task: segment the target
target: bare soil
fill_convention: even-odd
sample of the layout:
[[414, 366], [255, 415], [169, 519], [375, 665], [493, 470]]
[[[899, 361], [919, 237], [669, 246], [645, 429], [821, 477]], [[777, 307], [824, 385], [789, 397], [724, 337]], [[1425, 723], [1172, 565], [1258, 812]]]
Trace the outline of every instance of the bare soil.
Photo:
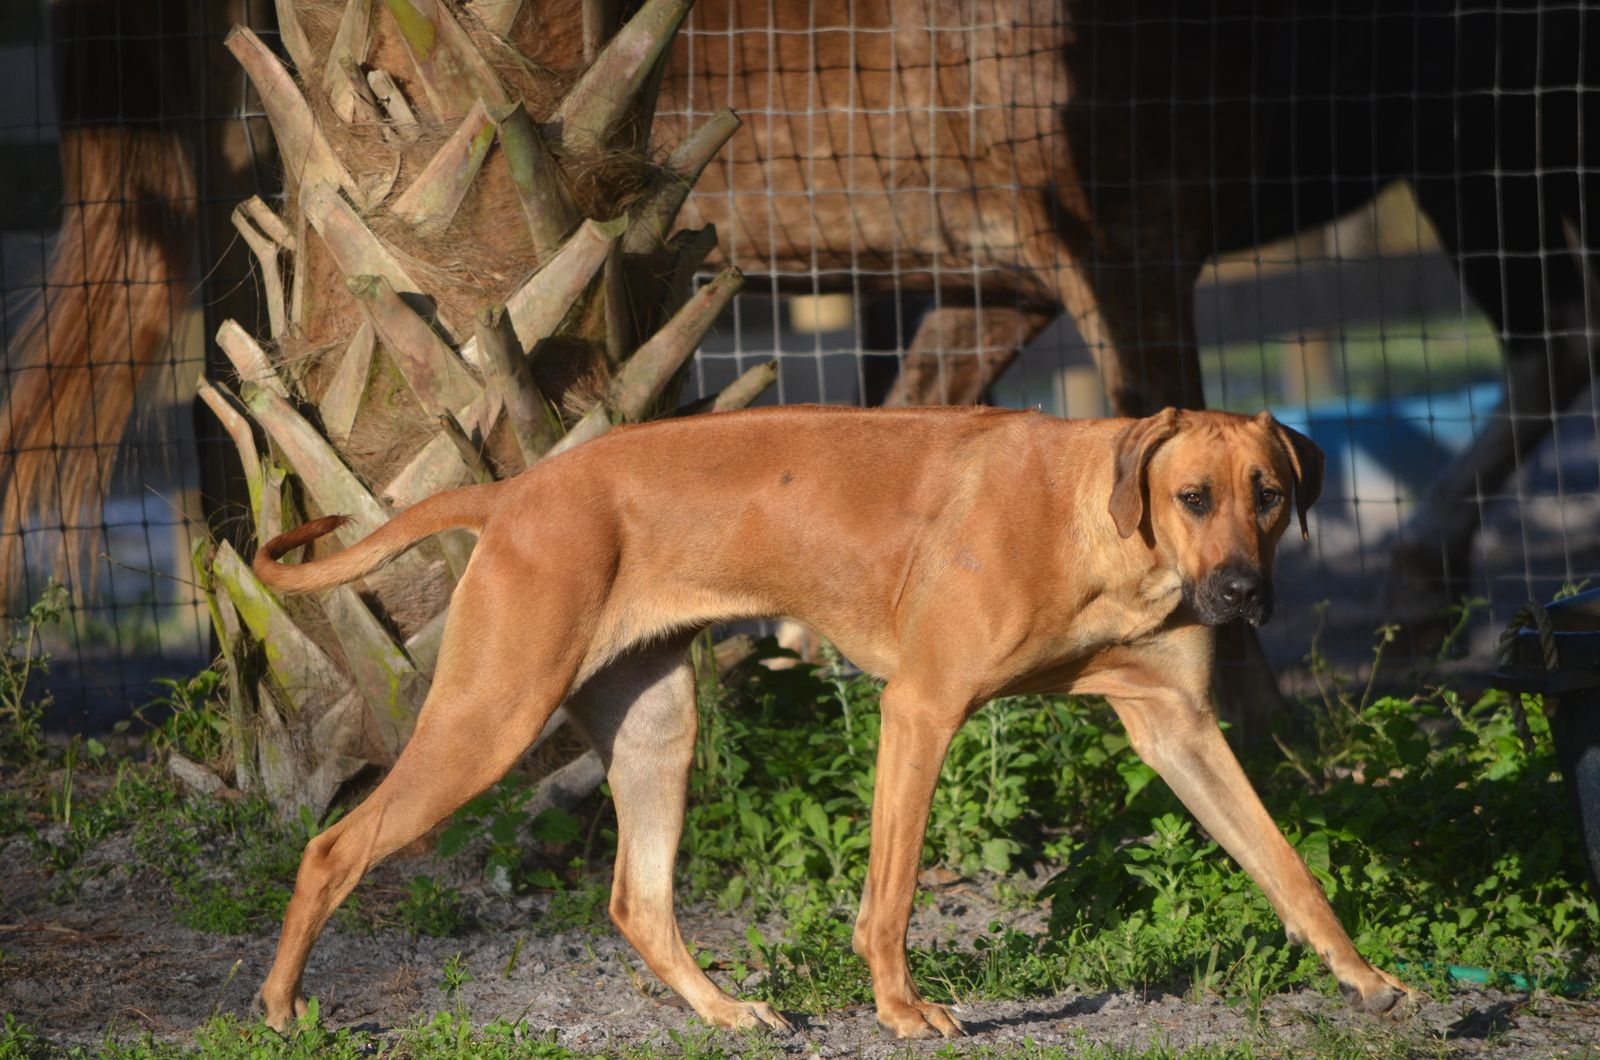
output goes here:
[[[156, 873], [136, 867], [126, 840], [111, 839], [88, 856], [93, 873], [70, 903], [51, 897], [57, 880], [36, 863], [26, 842], [0, 843], [0, 1008], [61, 1045], [98, 1043], [107, 1033], [182, 1041], [215, 1012], [247, 1014], [273, 954], [274, 933], [221, 937], [177, 925], [169, 885]], [[538, 900], [525, 910], [481, 890], [473, 896], [475, 925], [460, 936], [433, 939], [335, 921], [316, 948], [306, 976], [327, 1024], [386, 1032], [452, 1006], [442, 987], [444, 963], [455, 954], [473, 977], [457, 998], [475, 1023], [523, 1019], [536, 1029], [553, 1029], [563, 1045], [595, 1053], [654, 1042], [672, 1048], [666, 1032], [693, 1027], [694, 1016], [653, 977], [609, 925], [541, 931]], [[1020, 1001], [970, 1000], [956, 1007], [970, 1034], [960, 1045], [1000, 1048], [1024, 1043], [1183, 1048], [1253, 1041], [1268, 1055], [1314, 1055], [1332, 1032], [1359, 1035], [1386, 1055], [1600, 1056], [1600, 1006], [1555, 998], [1461, 989], [1397, 1022], [1380, 1022], [1353, 1012], [1332, 995], [1300, 992], [1271, 997], [1257, 1019], [1244, 1006], [1152, 989], [1146, 992], [1078, 993]], [[798, 1032], [778, 1042], [792, 1054], [869, 1057], [932, 1052], [945, 1043], [898, 1043], [878, 1028], [868, 1005], [815, 1015], [788, 1013]], [[947, 886], [914, 914], [914, 941], [971, 939], [997, 918], [1027, 930], [1041, 926], [1040, 910], [1004, 908], [979, 884]], [[738, 949], [745, 922], [692, 907], [683, 913], [683, 933], [694, 944], [724, 954]], [[448, 878], [458, 871], [430, 857], [381, 866], [364, 887], [397, 890], [417, 872]], [[724, 971], [712, 971], [731, 991], [741, 989]]]

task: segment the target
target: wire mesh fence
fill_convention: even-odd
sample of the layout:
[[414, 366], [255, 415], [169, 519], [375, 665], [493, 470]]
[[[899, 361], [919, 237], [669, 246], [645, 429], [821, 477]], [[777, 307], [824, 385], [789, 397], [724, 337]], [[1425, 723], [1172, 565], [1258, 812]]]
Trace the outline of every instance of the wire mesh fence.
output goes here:
[[[697, 184], [688, 223], [716, 223], [721, 255], [752, 278], [694, 364], [689, 389], [706, 395], [774, 355], [781, 369], [769, 401], [885, 404], [980, 400], [1071, 416], [1144, 413], [1170, 403], [1272, 411], [1327, 450], [1330, 472], [1309, 547], [1286, 541], [1279, 560], [1280, 616], [1265, 638], [1274, 663], [1287, 668], [1305, 654], [1321, 600], [1335, 659], [1358, 663], [1379, 623], [1402, 621], [1426, 651], [1464, 598], [1482, 600], [1463, 644], [1483, 664], [1493, 629], [1523, 604], [1600, 572], [1600, 407], [1592, 388], [1595, 321], [1594, 106], [1585, 84], [1597, 21], [1583, 4], [1482, 5], [960, 3], [697, 3], [681, 31], [660, 86], [658, 133], [669, 138], [731, 106], [745, 124]], [[47, 438], [10, 439], [62, 475], [64, 454], [86, 450], [108, 503], [88, 521], [45, 505], [20, 534], [25, 565], [6, 602], [13, 614], [54, 574], [80, 591], [75, 620], [57, 633], [55, 687], [64, 721], [92, 726], [150, 696], [150, 678], [203, 666], [213, 648], [188, 554], [207, 526], [224, 527], [241, 501], [218, 462], [225, 440], [192, 396], [218, 319], [258, 319], [250, 264], [227, 218], [240, 198], [276, 191], [261, 113], [219, 41], [235, 19], [270, 28], [270, 4], [129, 4], [59, 2], [51, 15], [21, 7], [1, 18], [0, 277], [8, 352], [31, 303], [48, 299], [48, 253], [85, 235], [83, 198], [122, 209], [130, 229], [191, 217], [163, 343], [142, 346], [128, 311], [122, 336], [90, 335], [87, 375], [104, 385], [124, 362], [144, 358], [132, 429], [56, 416]], [[109, 128], [168, 136], [192, 166], [192, 189], [156, 210], [160, 187], [111, 178], [92, 186], [72, 159], [85, 136]], [[140, 284], [132, 242], [96, 246], [108, 285]], [[43, 366], [6, 363], [5, 392], [16, 396], [29, 372], [70, 380], [65, 351]], [[58, 547], [76, 530], [88, 535], [87, 561], [63, 568]], [[571, 4], [551, 6], [549, 18], [578, 18]]]
[[[255, 298], [247, 257], [237, 252], [227, 216], [244, 194], [272, 191], [271, 156], [261, 152], [261, 116], [243, 104], [244, 75], [218, 57], [222, 36], [236, 20], [269, 17], [270, 5], [70, 0], [53, 5], [11, 4], [0, 22], [0, 171], [7, 211], [0, 224], [0, 308], [5, 342], [3, 435], [8, 615], [17, 615], [54, 579], [74, 590], [70, 619], [46, 629], [56, 720], [73, 726], [102, 727], [155, 695], [154, 679], [192, 673], [210, 663], [213, 648], [203, 595], [196, 588], [190, 556], [209, 519], [224, 521], [240, 499], [214, 487], [219, 477], [208, 470], [226, 437], [210, 416], [195, 413], [195, 383], [207, 361], [209, 325], [221, 310]], [[60, 504], [79, 489], [104, 504]]]
[[1277, 663], [1298, 661], [1320, 600], [1346, 662], [1360, 661], [1378, 624], [1402, 622], [1425, 654], [1464, 599], [1480, 608], [1468, 642], [1481, 660], [1496, 626], [1522, 603], [1592, 577], [1597, 563], [1593, 329], [1592, 112], [1583, 63], [1595, 40], [1595, 20], [1581, 4], [995, 5], [894, 4], [870, 14], [850, 5], [700, 5], [690, 19], [682, 61], [663, 93], [691, 124], [719, 105], [738, 109], [748, 129], [701, 184], [695, 202], [724, 232], [728, 256], [767, 278], [767, 304], [788, 303], [789, 319], [749, 308], [700, 366], [718, 379], [777, 340], [784, 401], [968, 400], [985, 388], [991, 401], [1070, 415], [1147, 412], [1168, 403], [1271, 410], [1322, 444], [1331, 466], [1311, 550], [1282, 550], [1283, 621], [1268, 636]]

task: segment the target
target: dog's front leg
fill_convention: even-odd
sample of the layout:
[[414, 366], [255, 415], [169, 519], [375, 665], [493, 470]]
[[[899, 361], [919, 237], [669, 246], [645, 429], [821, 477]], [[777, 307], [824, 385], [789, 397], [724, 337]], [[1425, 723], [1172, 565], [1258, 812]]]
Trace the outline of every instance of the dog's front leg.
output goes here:
[[1272, 820], [1224, 739], [1213, 714], [1202, 698], [1166, 688], [1150, 687], [1135, 694], [1108, 696], [1127, 730], [1133, 747], [1164, 779], [1205, 828], [1260, 886], [1284, 923], [1290, 940], [1310, 945], [1336, 977], [1347, 1000], [1374, 1014], [1390, 1011], [1411, 992], [1407, 986], [1363, 959], [1335, 916], [1323, 890]]
[[965, 1032], [946, 1006], [924, 1001], [914, 986], [906, 959], [906, 935], [932, 796], [951, 740], [967, 713], [966, 707], [929, 709], [938, 701], [891, 680], [881, 698], [882, 726], [872, 812], [872, 835], [868, 876], [854, 933], [854, 950], [865, 959], [871, 971], [879, 1022], [901, 1038], [956, 1037]]

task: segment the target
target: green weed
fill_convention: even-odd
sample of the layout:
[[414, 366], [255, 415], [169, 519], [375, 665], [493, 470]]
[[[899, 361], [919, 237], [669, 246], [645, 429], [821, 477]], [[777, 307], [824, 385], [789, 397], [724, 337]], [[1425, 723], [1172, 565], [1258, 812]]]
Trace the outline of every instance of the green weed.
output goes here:
[[558, 846], [574, 844], [583, 832], [573, 816], [557, 808], [548, 808], [533, 816], [525, 808], [534, 793], [534, 786], [526, 775], [513, 774], [460, 809], [440, 835], [437, 851], [441, 857], [451, 857], [476, 839], [485, 842], [485, 880], [501, 894], [521, 893], [535, 889], [558, 889], [563, 883], [552, 869], [530, 863], [530, 842]]
[[48, 675], [50, 658], [41, 645], [41, 631], [61, 621], [71, 603], [66, 587], [52, 580], [20, 620], [6, 622], [0, 632], [0, 760], [19, 765], [31, 763], [43, 757], [46, 747], [41, 721], [52, 700], [48, 694], [39, 695], [29, 687], [34, 678]]
[[[1595, 904], [1586, 892], [1542, 710], [1528, 711], [1535, 746], [1525, 747], [1501, 696], [1493, 693], [1471, 704], [1445, 692], [1435, 701], [1380, 699], [1364, 709], [1343, 706], [1338, 735], [1319, 756], [1281, 767], [1259, 784], [1274, 816], [1324, 888], [1363, 953], [1380, 965], [1426, 961], [1459, 963], [1522, 972], [1549, 983], [1573, 980], [1600, 943]], [[1248, 877], [1178, 816], [1145, 817], [1151, 832], [1140, 837], [1136, 816], [1086, 842], [1046, 891], [1053, 901], [1052, 929], [1076, 980], [1098, 988], [1170, 981], [1193, 967], [1198, 957], [1214, 952], [1210, 989], [1251, 999], [1298, 984], [1327, 984], [1312, 954], [1286, 947], [1275, 915]]]
[[134, 825], [135, 850], [142, 860], [167, 878], [176, 899], [176, 920], [197, 930], [231, 935], [270, 928], [282, 919], [305, 839], [303, 832], [282, 827], [273, 808], [257, 795], [234, 800], [174, 799]]
[[[916, 949], [912, 974], [930, 998], [949, 1001], [1162, 985], [1229, 999], [1257, 1012], [1266, 997], [1293, 986], [1333, 987], [1312, 953], [1286, 943], [1280, 922], [1254, 883], [1210, 840], [1131, 748], [1111, 713], [1092, 701], [1021, 698], [992, 703], [956, 736], [931, 810], [924, 860], [985, 881], [1010, 909], [1048, 901], [1051, 927], [1037, 936], [997, 923], [978, 937]], [[1445, 690], [1405, 699], [1345, 688], [1322, 669], [1324, 696], [1312, 706], [1306, 738], [1246, 764], [1271, 813], [1324, 888], [1363, 954], [1384, 967], [1470, 965], [1523, 974], [1552, 987], [1594, 977], [1600, 917], [1587, 889], [1542, 707], [1529, 704], [1525, 735], [1498, 693], [1470, 701]], [[679, 894], [785, 924], [721, 955], [733, 980], [787, 1010], [821, 1011], [871, 1000], [866, 965], [850, 951], [851, 924], [865, 870], [879, 718], [877, 683], [834, 666], [752, 671], [737, 690], [704, 682]], [[70, 749], [24, 822], [38, 855], [70, 882], [87, 847], [116, 830], [130, 831], [138, 859], [170, 880], [180, 921], [211, 932], [275, 931], [305, 842], [333, 819], [284, 825], [261, 799], [185, 800], [153, 766], [114, 757], [86, 742]], [[439, 852], [481, 851], [496, 891], [552, 890], [543, 927], [604, 929], [613, 833], [562, 814], [530, 814], [531, 783], [513, 778], [468, 804], [444, 831]], [[442, 1015], [382, 1045], [392, 1056], [435, 1047], [447, 1055], [571, 1055], [511, 1024], [474, 1029], [457, 1015]], [[212, 1022], [196, 1041], [224, 1056], [354, 1055], [375, 1047], [371, 1038], [309, 1028], [280, 1047], [242, 1022]], [[363, 918], [423, 934], [452, 933], [465, 927], [464, 899], [453, 889], [418, 876], [397, 903]], [[227, 751], [201, 694], [163, 738], [199, 756]], [[683, 1036], [667, 1048], [687, 1057], [746, 1050], [729, 1039]], [[1327, 1055], [1367, 1055], [1375, 1043], [1332, 1036]], [[1060, 866], [1043, 890], [1018, 872], [1040, 864]], [[1443, 972], [1406, 972], [1420, 986], [1444, 989]], [[1199, 1055], [1251, 1055], [1246, 1046]]]
[[[877, 682], [804, 666], [776, 672], [757, 669], [740, 695], [709, 696], [703, 704], [683, 856], [692, 892], [731, 909], [749, 904], [753, 912], [848, 907], [858, 893], [870, 839], [869, 813], [879, 726]], [[1153, 775], [1140, 763], [1117, 763], [1126, 773], [1095, 771], [1128, 747], [1125, 735], [1103, 729], [1080, 703], [1019, 699], [994, 703], [958, 733], [948, 755], [930, 814], [924, 858], [965, 874], [1011, 871], [1052, 855], [1064, 823], [1059, 816], [1062, 805], [1103, 806], [1105, 793], [1120, 798], [1130, 785], [1141, 787]], [[1072, 768], [1080, 760], [1090, 771]]]
[[421, 935], [441, 937], [458, 934], [469, 921], [464, 899], [457, 888], [440, 885], [427, 875], [413, 877], [408, 881], [405, 896], [393, 909], [392, 916], [414, 937]]
[[602, 932], [610, 930], [608, 911], [610, 891], [602, 876], [595, 879], [581, 879], [571, 886], [562, 886], [552, 893], [539, 922], [541, 928], [550, 932], [585, 930]]
[[73, 795], [78, 754], [81, 738], [76, 734], [70, 739], [62, 760], [61, 779], [50, 793], [50, 806], [52, 819], [70, 828], [72, 823]]
[[[1070, 986], [1099, 990], [1190, 982], [1257, 1010], [1265, 996], [1295, 985], [1333, 986], [1312, 952], [1288, 944], [1276, 916], [1252, 880], [1197, 829], [1188, 813], [1137, 757], [1108, 711], [1080, 701], [1024, 699], [992, 703], [960, 732], [950, 751], [932, 809], [924, 858], [965, 874], [1065, 862], [1040, 897], [1051, 903], [1051, 931], [1037, 940], [1004, 928], [967, 946], [914, 953], [913, 968], [930, 996], [1013, 996]], [[1519, 971], [1547, 984], [1575, 980], [1600, 948], [1600, 920], [1587, 893], [1543, 712], [1534, 705], [1525, 743], [1500, 694], [1468, 702], [1446, 691], [1418, 699], [1374, 698], [1371, 684], [1351, 694], [1330, 681], [1307, 745], [1255, 763], [1253, 773], [1270, 811], [1326, 890], [1363, 953], [1381, 965], [1460, 963]], [[799, 666], [775, 673], [757, 670], [741, 693], [705, 697], [682, 868], [691, 893], [758, 914], [781, 910], [791, 924], [782, 941], [756, 937], [738, 960], [769, 972], [764, 998], [812, 1012], [869, 998], [864, 965], [849, 952], [850, 921], [864, 869], [878, 717], [874, 682]], [[1419, 984], [1443, 988], [1442, 973]]]
[[420, 1021], [404, 1031], [389, 1054], [398, 1058], [418, 1057], [469, 1060], [576, 1060], [583, 1055], [558, 1045], [553, 1031], [535, 1031], [523, 1023], [498, 1020], [477, 1028], [464, 1015], [441, 1013], [427, 1020]]
[[[181, 679], [158, 678], [153, 682], [167, 691], [135, 710], [135, 719], [146, 727], [142, 740], [146, 748], [159, 758], [175, 751], [197, 762], [227, 767], [232, 755], [232, 729], [218, 698], [223, 689], [223, 674], [215, 669], [207, 669], [192, 677]], [[120, 722], [117, 731], [127, 731], [130, 727], [128, 722]]]
[[[103, 838], [128, 829], [143, 818], [176, 800], [169, 786], [148, 766], [118, 757], [108, 781], [105, 776], [113, 760], [95, 740], [86, 741], [88, 773], [81, 769], [77, 757], [78, 740], [70, 742], [55, 780], [40, 772], [43, 795], [36, 803], [48, 806], [48, 814], [33, 813], [31, 804], [23, 802], [28, 811], [18, 816], [17, 823], [38, 861], [58, 874], [56, 896], [59, 901], [73, 898], [84, 879], [83, 855]], [[92, 796], [79, 786], [93, 779]], [[103, 865], [99, 871], [109, 871], [110, 865]]]
[[[498, 1020], [476, 1027], [461, 1013], [442, 1012], [387, 1034], [346, 1028], [331, 1032], [320, 1023], [313, 998], [311, 1012], [283, 1037], [259, 1022], [246, 1022], [230, 1015], [213, 1018], [196, 1032], [193, 1045], [158, 1041], [148, 1035], [121, 1040], [109, 1034], [98, 1047], [55, 1048], [8, 1017], [0, 1028], [0, 1060], [60, 1057], [66, 1060], [186, 1060], [197, 1056], [213, 1060], [353, 1060], [374, 1055], [403, 1060], [583, 1060], [603, 1056], [627, 1060], [766, 1060], [785, 1054], [784, 1041], [756, 1031], [737, 1034], [700, 1027], [667, 1031], [661, 1043], [640, 1043], [603, 1054], [585, 1053], [558, 1045], [555, 1032], [535, 1030], [524, 1023]], [[1285, 1055], [1278, 1049], [1257, 1050], [1251, 1041], [1178, 1050], [1158, 1042], [1144, 1047], [1119, 1047], [1080, 1040], [1065, 1046], [1042, 1046], [1029, 1041], [997, 1047], [970, 1043], [943, 1046], [932, 1052], [907, 1046], [889, 1055], [897, 1060], [929, 1055], [945, 1060], [1246, 1060], [1253, 1057]], [[1372, 1041], [1347, 1033], [1325, 1036], [1330, 1049], [1313, 1054], [1334, 1059], [1413, 1054], [1400, 1050], [1374, 1050]]]
[[45, 1052], [47, 1047], [45, 1040], [24, 1025], [11, 1013], [5, 1013], [0, 1020], [0, 1060], [28, 1060]]
[[708, 1027], [698, 1026], [681, 1031], [670, 1028], [666, 1033], [668, 1046], [644, 1045], [623, 1050], [622, 1060], [653, 1060], [658, 1057], [672, 1057], [684, 1060], [766, 1060], [784, 1055], [784, 1049], [771, 1035], [758, 1031], [749, 1031], [739, 1034], [715, 1030]]
[[[1019, 1046], [963, 1048], [958, 1046], [947, 1046], [932, 1054], [940, 1058], [960, 1057], [964, 1060], [1096, 1060], [1249, 1060], [1261, 1054], [1250, 1041], [1177, 1050], [1159, 1041], [1148, 1046], [1127, 1047], [1081, 1040], [1069, 1046], [1045, 1046], [1028, 1041]], [[1282, 1055], [1274, 1051], [1267, 1051], [1264, 1056]]]
[[458, 953], [447, 959], [443, 967], [441, 988], [454, 1008], [460, 1009], [460, 992], [465, 984], [475, 980], [475, 976], [465, 968]]

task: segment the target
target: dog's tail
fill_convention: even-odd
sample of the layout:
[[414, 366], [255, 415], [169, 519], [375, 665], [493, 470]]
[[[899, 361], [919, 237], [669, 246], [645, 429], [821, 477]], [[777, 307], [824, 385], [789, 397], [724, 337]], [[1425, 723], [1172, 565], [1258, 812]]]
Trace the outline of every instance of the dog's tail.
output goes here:
[[333, 556], [300, 564], [288, 565], [277, 562], [282, 556], [345, 525], [349, 519], [341, 514], [320, 518], [271, 539], [257, 550], [251, 567], [263, 583], [280, 592], [301, 593], [326, 589], [363, 577], [434, 534], [453, 528], [481, 529], [492, 509], [493, 493], [499, 483], [463, 487], [420, 501], [363, 539]]

